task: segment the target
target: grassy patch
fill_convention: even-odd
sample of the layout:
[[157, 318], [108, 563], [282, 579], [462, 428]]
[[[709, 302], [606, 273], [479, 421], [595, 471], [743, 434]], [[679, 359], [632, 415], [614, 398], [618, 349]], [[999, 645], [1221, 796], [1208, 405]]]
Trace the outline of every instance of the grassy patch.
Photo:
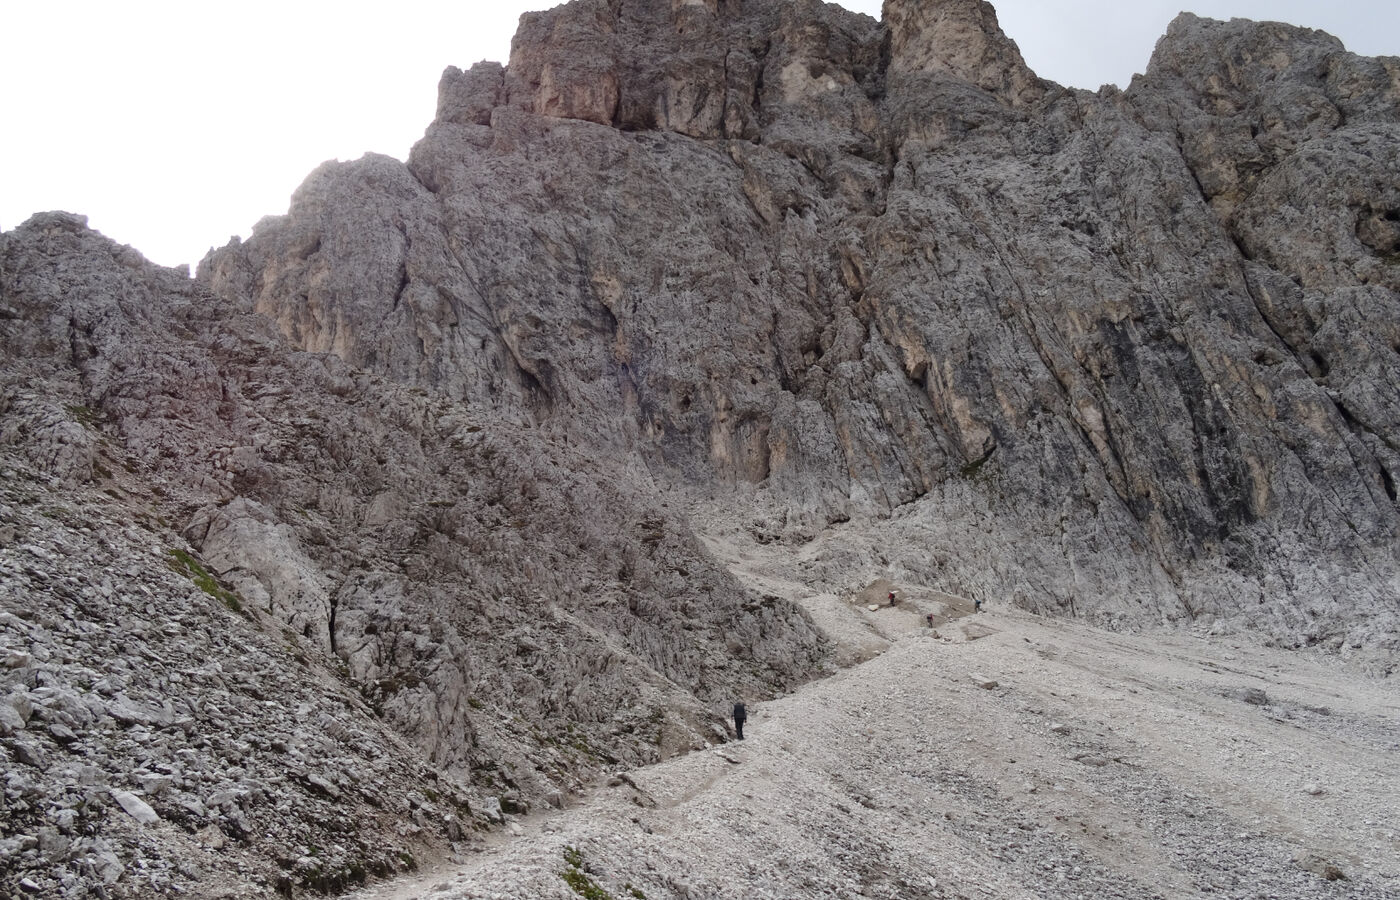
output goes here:
[[85, 405], [66, 405], [65, 409], [74, 421], [86, 428], [96, 430], [102, 415], [97, 411]]
[[582, 852], [573, 846], [566, 846], [563, 851], [563, 857], [567, 868], [560, 872], [560, 876], [573, 891], [585, 900], [616, 900], [613, 894], [605, 889], [586, 873]]
[[188, 577], [198, 587], [208, 595], [223, 602], [226, 607], [238, 614], [247, 615], [240, 598], [236, 593], [227, 589], [196, 560], [188, 552], [178, 549], [167, 550], [167, 563], [175, 573]]
[[664, 741], [666, 715], [664, 710], [657, 708], [651, 711], [648, 715], [647, 720], [650, 727], [655, 732], [652, 741], [656, 746], [660, 747]]
[[[415, 671], [403, 670], [383, 679], [369, 683], [361, 683], [359, 687], [362, 697], [377, 716], [384, 716], [384, 702], [402, 691], [416, 688], [423, 683], [423, 679]], [[344, 674], [349, 678], [348, 668]]]

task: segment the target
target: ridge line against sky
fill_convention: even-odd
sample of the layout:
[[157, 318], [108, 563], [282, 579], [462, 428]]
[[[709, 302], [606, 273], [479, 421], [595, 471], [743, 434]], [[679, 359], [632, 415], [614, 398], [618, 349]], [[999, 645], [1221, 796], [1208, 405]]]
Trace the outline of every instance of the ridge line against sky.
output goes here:
[[[7, 85], [5, 138], [0, 141], [0, 229], [12, 229], [33, 213], [60, 208], [89, 216], [91, 226], [164, 265], [192, 263], [233, 235], [247, 236], [258, 218], [285, 213], [291, 193], [320, 162], [377, 152], [403, 158], [434, 116], [438, 76], [448, 64], [465, 68], [482, 59], [505, 61], [520, 12], [556, 5], [547, 0], [461, 0], [453, 4], [402, 0], [386, 18], [385, 7], [311, 0], [247, 0], [236, 7], [160, 0], [72, 0], [63, 4], [5, 0], [0, 37], [0, 75]], [[998, 0], [995, 4], [1002, 27], [1040, 77], [1090, 90], [1110, 82], [1125, 88], [1133, 73], [1144, 71], [1155, 43], [1182, 7], [1205, 17], [1280, 20], [1328, 31], [1362, 55], [1400, 55], [1400, 4], [1373, 0], [1336, 0], [1327, 4], [1289, 0], [1139, 0], [1132, 4], [1094, 0]], [[880, 0], [841, 0], [841, 5], [879, 18]]]

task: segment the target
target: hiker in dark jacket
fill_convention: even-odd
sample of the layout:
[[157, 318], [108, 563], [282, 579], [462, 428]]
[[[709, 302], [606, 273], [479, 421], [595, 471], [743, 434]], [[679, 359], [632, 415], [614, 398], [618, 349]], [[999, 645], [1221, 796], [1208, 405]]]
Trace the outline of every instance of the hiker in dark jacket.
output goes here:
[[733, 710], [733, 716], [737, 737], [740, 741], [744, 739], [743, 728], [747, 716], [744, 701], [740, 701], [735, 703]]

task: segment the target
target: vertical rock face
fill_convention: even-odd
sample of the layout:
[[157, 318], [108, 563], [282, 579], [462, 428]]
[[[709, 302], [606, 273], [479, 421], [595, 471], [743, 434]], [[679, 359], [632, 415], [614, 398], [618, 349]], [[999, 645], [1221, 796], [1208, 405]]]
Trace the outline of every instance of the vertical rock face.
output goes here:
[[[315, 175], [288, 215], [208, 259], [201, 275], [219, 295], [295, 320], [324, 270], [340, 280], [318, 307], [316, 341], [283, 331], [309, 349], [335, 347], [333, 331], [366, 348], [345, 357], [409, 383], [494, 401], [500, 409], [616, 451], [638, 454], [664, 482], [756, 486], [796, 533], [836, 520], [912, 506], [959, 540], [934, 577], [953, 590], [1011, 594], [1027, 605], [1119, 618], [1222, 616], [1266, 628], [1287, 641], [1378, 640], [1396, 618], [1396, 225], [1397, 81], [1395, 60], [1355, 58], [1328, 36], [1280, 25], [1178, 18], [1129, 92], [1069, 92], [1034, 78], [984, 2], [886, 3], [883, 23], [816, 2], [579, 2], [524, 17], [508, 66], [445, 74], [439, 116], [397, 176], [387, 160], [364, 160]], [[312, 238], [352, 230], [363, 249]], [[372, 308], [378, 328], [339, 324]]]
[[993, 6], [983, 0], [946, 0], [932, 4], [911, 0], [886, 0], [881, 16], [889, 34], [889, 58], [886, 73], [896, 91], [905, 84], [921, 76], [940, 76], [978, 88], [1013, 106], [1030, 104], [1043, 97], [1048, 86], [1041, 83], [1025, 64], [1016, 45], [1001, 33]]

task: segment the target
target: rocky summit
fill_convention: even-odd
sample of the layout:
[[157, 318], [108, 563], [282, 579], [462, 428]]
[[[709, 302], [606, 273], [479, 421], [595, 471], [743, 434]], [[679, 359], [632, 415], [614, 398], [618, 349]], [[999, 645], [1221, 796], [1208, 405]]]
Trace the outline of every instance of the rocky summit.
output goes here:
[[1400, 58], [1358, 58], [1327, 34], [1280, 24], [1178, 17], [1128, 89], [1070, 90], [1037, 78], [981, 0], [885, 0], [882, 22], [813, 0], [577, 0], [521, 19], [509, 62], [445, 70], [435, 117], [405, 163], [381, 155], [320, 166], [279, 215], [203, 259], [196, 276], [157, 267], [66, 213], [41, 213], [0, 238], [0, 886], [18, 897], [231, 897], [330, 893], [484, 847], [513, 816], [574, 804], [600, 777], [726, 742], [729, 704], [771, 698], [890, 646], [848, 620], [897, 585], [935, 627], [983, 603], [1106, 630], [1242, 635], [1275, 651], [1329, 652], [1371, 679], [1393, 675], [1400, 628]]

